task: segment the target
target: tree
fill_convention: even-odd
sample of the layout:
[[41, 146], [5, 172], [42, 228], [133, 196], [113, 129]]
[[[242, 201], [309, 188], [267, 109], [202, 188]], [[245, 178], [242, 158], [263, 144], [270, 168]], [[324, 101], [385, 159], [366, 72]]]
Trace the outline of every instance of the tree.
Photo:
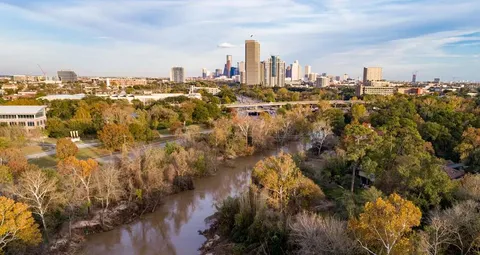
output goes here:
[[351, 108], [351, 115], [352, 113], [353, 120], [360, 122], [366, 117], [368, 113], [366, 107], [362, 104], [353, 104]]
[[28, 162], [23, 153], [19, 149], [15, 148], [7, 148], [9, 149], [4, 149], [0, 150], [0, 165], [5, 165], [9, 167], [13, 175], [19, 175], [21, 172], [25, 171], [28, 167]]
[[311, 255], [315, 254], [332, 255], [345, 255], [356, 254], [359, 250], [359, 248], [355, 241], [349, 237], [347, 229], [347, 222], [341, 221], [331, 217], [323, 217], [319, 215], [310, 213], [301, 213], [297, 215], [296, 214], [294, 222], [290, 226], [291, 232], [290, 234], [292, 242], [299, 247], [298, 254], [302, 254]]
[[120, 179], [121, 174], [119, 169], [112, 165], [107, 165], [94, 172], [94, 179], [95, 199], [100, 201], [103, 209], [107, 210], [111, 202], [117, 201], [121, 198], [124, 193], [124, 188]]
[[27, 244], [35, 245], [41, 242], [41, 234], [38, 228], [38, 224], [36, 224], [26, 204], [16, 202], [13, 200], [0, 195], [0, 252], [10, 243], [14, 241], [19, 240]]
[[460, 158], [473, 168], [476, 169], [479, 167], [477, 164], [473, 165], [470, 163], [478, 163], [478, 160], [474, 160], [473, 156], [478, 154], [477, 153], [480, 148], [480, 128], [471, 128], [471, 127], [466, 129], [463, 133], [461, 143], [454, 149], [460, 154]]
[[313, 124], [313, 129], [310, 134], [310, 140], [313, 148], [317, 151], [317, 155], [319, 155], [320, 154], [325, 140], [328, 136], [332, 134], [331, 128], [329, 124], [323, 121], [320, 121]]
[[299, 169], [296, 165], [291, 155], [282, 152], [277, 156], [273, 156], [258, 162], [253, 169], [252, 176], [253, 183], [257, 185], [268, 193], [268, 201], [271, 207], [278, 209], [281, 213], [285, 213], [287, 210], [289, 205], [293, 205], [296, 207], [290, 209], [298, 210], [301, 207], [310, 207], [314, 201], [324, 198], [324, 195], [320, 188], [309, 179], [303, 176]]
[[354, 190], [354, 186], [356, 175], [358, 168], [361, 164], [363, 159], [369, 150], [373, 148], [375, 144], [377, 138], [377, 134], [372, 128], [365, 124], [360, 124], [353, 122], [355, 123], [350, 124], [345, 127], [344, 135], [342, 141], [343, 147], [346, 152], [346, 159], [353, 162], [352, 164], [351, 191], [353, 194]]
[[71, 140], [67, 138], [59, 138], [61, 139], [57, 140], [56, 147], [56, 157], [61, 160], [71, 156], [75, 156], [76, 155], [78, 151], [78, 147]]
[[59, 118], [57, 117], [51, 117], [53, 118], [48, 118], [47, 123], [47, 128], [46, 128], [49, 135], [49, 137], [58, 138], [60, 138], [68, 136], [69, 131], [65, 124], [66, 123]]
[[349, 227], [354, 233], [358, 242], [365, 250], [371, 254], [406, 254], [410, 248], [410, 241], [408, 236], [412, 231], [412, 227], [420, 225], [421, 213], [420, 209], [411, 202], [402, 198], [398, 195], [394, 193], [385, 200], [379, 197], [375, 202], [367, 202], [364, 208], [364, 212], [360, 214], [359, 218], [354, 218], [349, 221]]
[[101, 131], [98, 132], [99, 139], [100, 139], [105, 147], [110, 150], [121, 150], [123, 146], [129, 146], [133, 141], [133, 137], [126, 125], [116, 124], [106, 124]]
[[466, 200], [470, 199], [475, 201], [480, 202], [480, 174], [466, 174], [460, 181], [460, 186], [458, 189], [458, 194], [457, 194], [461, 199]]
[[23, 173], [22, 173], [15, 185], [11, 185], [10, 192], [19, 198], [23, 202], [29, 205], [33, 209], [33, 213], [38, 215], [40, 217], [45, 233], [48, 238], [48, 228], [45, 219], [45, 215], [51, 211], [54, 207], [62, 202], [63, 198], [62, 194], [57, 190], [58, 179], [54, 176], [48, 176], [46, 171], [37, 168], [33, 168]]
[[87, 208], [89, 213], [92, 204], [91, 200], [92, 196], [92, 174], [98, 170], [98, 164], [95, 160], [91, 159], [85, 160], [80, 160], [72, 156], [58, 162], [58, 166], [59, 172], [67, 178], [67, 185], [69, 194], [71, 199], [75, 201], [86, 201]]

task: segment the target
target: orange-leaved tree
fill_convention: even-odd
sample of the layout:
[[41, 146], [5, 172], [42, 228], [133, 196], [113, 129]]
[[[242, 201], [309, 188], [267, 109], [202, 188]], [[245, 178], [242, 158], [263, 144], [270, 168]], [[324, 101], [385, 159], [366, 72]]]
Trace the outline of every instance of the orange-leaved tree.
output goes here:
[[0, 253], [2, 253], [3, 249], [10, 243], [14, 241], [21, 241], [24, 243], [34, 245], [41, 242], [41, 235], [38, 224], [36, 224], [26, 204], [16, 202], [13, 200], [3, 196], [0, 196]]
[[371, 254], [407, 254], [411, 247], [409, 235], [412, 231], [412, 227], [418, 226], [422, 215], [420, 209], [414, 205], [411, 201], [406, 200], [394, 193], [385, 200], [380, 197], [374, 202], [367, 202], [364, 208], [364, 212], [360, 214], [359, 218], [350, 219], [349, 226], [360, 245]]
[[66, 177], [67, 181], [66, 186], [71, 195], [72, 200], [86, 201], [88, 212], [92, 204], [91, 200], [92, 194], [91, 195], [92, 185], [92, 173], [98, 170], [98, 164], [94, 159], [80, 160], [72, 156], [58, 162], [58, 166], [59, 172]]
[[123, 146], [129, 145], [134, 141], [133, 137], [128, 128], [128, 126], [119, 124], [106, 124], [101, 131], [98, 132], [98, 136], [101, 141], [105, 147], [110, 150], [121, 150]]
[[58, 159], [64, 159], [71, 156], [75, 156], [77, 154], [78, 150], [78, 148], [70, 139], [66, 138], [62, 138], [58, 140], [56, 144], [56, 155]]

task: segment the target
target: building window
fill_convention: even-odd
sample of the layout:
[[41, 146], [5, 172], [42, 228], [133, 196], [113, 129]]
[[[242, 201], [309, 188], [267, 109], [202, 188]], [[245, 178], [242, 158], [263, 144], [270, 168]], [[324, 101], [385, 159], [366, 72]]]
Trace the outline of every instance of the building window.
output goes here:
[[35, 123], [33, 122], [28, 122], [28, 126], [30, 127], [34, 127], [35, 125]]
[[26, 123], [24, 122], [19, 122], [19, 126], [23, 126], [22, 127], [26, 126]]

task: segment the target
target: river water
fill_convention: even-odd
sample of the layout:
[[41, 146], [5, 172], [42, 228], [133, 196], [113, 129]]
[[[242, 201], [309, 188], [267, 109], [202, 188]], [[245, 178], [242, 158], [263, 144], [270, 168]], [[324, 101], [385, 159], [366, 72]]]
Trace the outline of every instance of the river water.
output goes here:
[[[281, 150], [275, 150], [233, 160], [233, 167], [220, 166], [217, 175], [199, 179], [195, 181], [195, 190], [183, 192], [165, 197], [164, 202], [155, 212], [146, 215], [132, 223], [118, 227], [108, 232], [98, 233], [88, 236], [80, 254], [95, 255], [99, 254], [104, 255], [110, 254], [121, 255], [126, 254], [151, 255], [155, 254], [182, 255], [199, 254], [198, 250], [206, 239], [197, 231], [207, 229], [209, 225], [205, 223], [205, 219], [215, 213], [215, 206], [229, 196], [234, 196], [244, 191], [250, 181], [251, 170], [256, 162], [268, 156], [275, 154]], [[286, 152], [296, 153], [302, 147], [298, 144], [293, 143], [280, 149]]]

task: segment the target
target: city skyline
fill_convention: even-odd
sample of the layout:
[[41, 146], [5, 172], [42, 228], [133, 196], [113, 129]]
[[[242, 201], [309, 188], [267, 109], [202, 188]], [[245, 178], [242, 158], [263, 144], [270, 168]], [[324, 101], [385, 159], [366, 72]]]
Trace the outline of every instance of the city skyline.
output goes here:
[[80, 1], [60, 1], [56, 0], [36, 1], [29, 0], [19, 1], [8, 0], [0, 3], [0, 26], [3, 32], [0, 36], [0, 74], [42, 74], [36, 64], [41, 64], [49, 76], [55, 74], [57, 70], [67, 69], [76, 71], [79, 76], [142, 76], [167, 77], [171, 66], [183, 66], [187, 76], [197, 76], [202, 67], [212, 70], [225, 65], [225, 55], [232, 55], [234, 62], [244, 61], [243, 42], [251, 36], [262, 44], [261, 61], [272, 55], [280, 55], [287, 64], [295, 60], [312, 66], [312, 72], [338, 74], [348, 73], [352, 77], [362, 76], [362, 68], [366, 66], [383, 66], [385, 78], [391, 80], [411, 80], [412, 72], [418, 71], [417, 80], [422, 81], [438, 77], [442, 80], [450, 80], [454, 77], [463, 80], [480, 80], [480, 74], [476, 71], [480, 63], [480, 18], [475, 14], [480, 10], [480, 6], [476, 0], [458, 0], [452, 9], [452, 3], [429, 0], [400, 2], [391, 0], [383, 1], [312, 1], [274, 0], [232, 2], [220, 0], [193, 1]]

